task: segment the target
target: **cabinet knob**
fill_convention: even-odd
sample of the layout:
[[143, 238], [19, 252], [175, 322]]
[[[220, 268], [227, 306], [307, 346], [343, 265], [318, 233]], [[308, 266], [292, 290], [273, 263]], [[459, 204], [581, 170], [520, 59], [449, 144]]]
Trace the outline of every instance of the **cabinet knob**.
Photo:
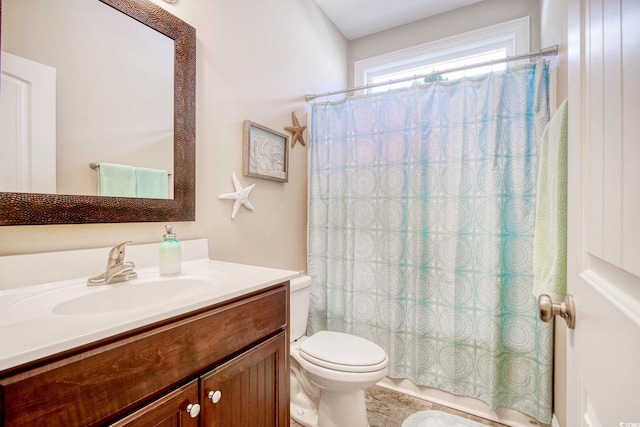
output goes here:
[[208, 398], [210, 398], [213, 403], [216, 403], [220, 401], [221, 397], [221, 392], [219, 391], [210, 391], [208, 394]]
[[199, 404], [188, 404], [188, 407], [187, 405], [186, 410], [191, 417], [193, 418], [197, 417], [201, 409]]

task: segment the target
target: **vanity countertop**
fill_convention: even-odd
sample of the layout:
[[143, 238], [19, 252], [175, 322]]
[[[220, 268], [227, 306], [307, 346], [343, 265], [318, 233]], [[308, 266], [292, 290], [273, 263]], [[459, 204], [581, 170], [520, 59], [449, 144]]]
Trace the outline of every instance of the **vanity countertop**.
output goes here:
[[[291, 279], [299, 275], [297, 271], [284, 270], [202, 259], [182, 262], [183, 276], [207, 274], [216, 278], [216, 284], [206, 291], [178, 300], [145, 307], [112, 312], [68, 315], [55, 313], [50, 306], [38, 300], [46, 301], [40, 297], [66, 287], [85, 286], [81, 279], [61, 281], [45, 285], [22, 286], [11, 289], [0, 289], [0, 362], [0, 375], [6, 370], [35, 360], [160, 321], [229, 300]], [[137, 270], [141, 277], [157, 274], [157, 266]], [[89, 292], [101, 292], [100, 288], [112, 286], [127, 286], [123, 284], [99, 286]]]

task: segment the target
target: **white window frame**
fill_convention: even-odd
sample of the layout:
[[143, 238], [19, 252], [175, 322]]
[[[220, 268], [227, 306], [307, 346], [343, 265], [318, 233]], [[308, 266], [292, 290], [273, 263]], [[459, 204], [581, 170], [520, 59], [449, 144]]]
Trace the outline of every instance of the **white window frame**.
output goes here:
[[526, 16], [517, 19], [430, 42], [384, 54], [360, 60], [354, 62], [354, 86], [360, 86], [370, 84], [375, 76], [401, 71], [468, 56], [487, 51], [504, 48], [507, 56], [528, 53], [530, 49], [530, 17]]

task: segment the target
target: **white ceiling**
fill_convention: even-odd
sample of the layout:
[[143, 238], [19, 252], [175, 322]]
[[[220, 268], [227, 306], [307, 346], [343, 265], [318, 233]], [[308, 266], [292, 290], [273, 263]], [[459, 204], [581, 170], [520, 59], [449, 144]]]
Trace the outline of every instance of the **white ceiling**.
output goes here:
[[347, 39], [351, 40], [441, 13], [481, 1], [482, 0], [314, 0], [318, 4], [344, 35]]

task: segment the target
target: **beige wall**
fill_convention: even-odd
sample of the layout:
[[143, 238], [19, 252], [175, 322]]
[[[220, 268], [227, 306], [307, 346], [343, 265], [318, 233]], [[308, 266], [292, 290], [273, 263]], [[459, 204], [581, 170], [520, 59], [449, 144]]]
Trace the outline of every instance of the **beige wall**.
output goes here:
[[[289, 183], [281, 183], [242, 176], [242, 138], [243, 120], [248, 119], [278, 131], [291, 124], [291, 112], [295, 111], [303, 125], [308, 121], [304, 93], [321, 92], [346, 85], [347, 42], [312, 0], [272, 0], [268, 2], [249, 0], [180, 0], [173, 5], [160, 0], [152, 0], [197, 29], [197, 156], [196, 222], [177, 222], [174, 228], [180, 239], [207, 237], [210, 242], [210, 257], [221, 260], [300, 270], [306, 269], [306, 148], [299, 144], [290, 152]], [[0, 255], [110, 246], [129, 239], [137, 243], [160, 242], [164, 229], [163, 223], [123, 224], [34, 226], [16, 226], [0, 227]], [[241, 208], [235, 220], [231, 219], [232, 200], [218, 200], [218, 195], [233, 191], [231, 172], [236, 172], [243, 185], [257, 184], [250, 197], [256, 211]]]
[[351, 41], [349, 47], [349, 60], [350, 84], [353, 84], [353, 62], [359, 60], [432, 41], [496, 24], [525, 16], [530, 16], [530, 41], [532, 50], [540, 49], [540, 0], [485, 0], [468, 6], [378, 33]]
[[542, 0], [541, 17], [541, 44], [545, 46], [558, 45], [558, 54], [556, 58], [556, 89], [555, 93], [556, 99], [556, 103], [555, 107], [559, 106], [568, 96], [568, 70], [567, 55], [568, 33], [568, 5], [567, 0]]

